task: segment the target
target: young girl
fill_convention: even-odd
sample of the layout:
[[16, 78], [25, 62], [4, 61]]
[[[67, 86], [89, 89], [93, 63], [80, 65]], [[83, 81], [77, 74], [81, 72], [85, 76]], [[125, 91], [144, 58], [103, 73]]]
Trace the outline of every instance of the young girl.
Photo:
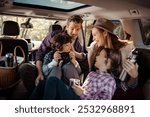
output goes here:
[[[62, 81], [55, 77], [51, 77], [48, 81], [50, 85], [49, 86], [49, 93], [45, 94], [44, 95], [43, 99], [89, 99], [93, 100], [100, 99], [111, 99], [116, 89], [116, 85], [115, 80], [112, 74], [111, 73], [113, 67], [114, 69], [114, 67], [119, 71], [120, 64], [121, 60], [121, 57], [120, 52], [112, 49], [104, 48], [100, 48], [97, 52], [95, 67], [97, 68], [96, 72], [90, 72], [87, 77], [83, 85], [82, 86], [74, 84], [71, 88], [65, 87], [67, 86], [63, 84]], [[73, 87], [73, 91], [72, 89]]]
[[114, 77], [111, 73], [112, 69], [115, 68], [119, 73], [120, 71], [121, 56], [119, 51], [116, 51], [112, 49], [105, 48], [100, 51], [98, 50], [96, 57], [95, 67], [97, 68], [96, 72], [93, 71], [89, 73], [86, 80], [82, 86], [74, 85], [73, 88], [76, 94], [80, 96], [81, 99], [112, 99], [112, 97], [116, 89], [116, 85]]

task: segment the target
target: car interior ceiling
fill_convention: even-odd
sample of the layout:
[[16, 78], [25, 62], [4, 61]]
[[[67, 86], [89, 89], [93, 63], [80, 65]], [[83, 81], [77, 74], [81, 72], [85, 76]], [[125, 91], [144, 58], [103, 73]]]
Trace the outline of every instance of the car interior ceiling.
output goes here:
[[[144, 43], [144, 47], [137, 48], [138, 52], [137, 62], [139, 65], [139, 87], [143, 86], [145, 83], [150, 77], [150, 44], [150, 37], [146, 38], [145, 34], [144, 36], [143, 24], [142, 26], [141, 20], [139, 20], [140, 31], [142, 39]], [[22, 37], [26, 37], [28, 27], [29, 28], [33, 28], [33, 26], [30, 22], [31, 18], [30, 16], [27, 16], [24, 14], [20, 16], [24, 16], [29, 18], [25, 21], [27, 22], [22, 23], [21, 26], [24, 30], [22, 34]], [[125, 2], [127, 5], [128, 1], [130, 4], [134, 4], [134, 6], [138, 6], [139, 5], [144, 7], [149, 10], [149, 3], [150, 1], [144, 0], [145, 1], [130, 0], [126, 0]], [[88, 3], [89, 5], [93, 5], [100, 6], [102, 2], [103, 4], [101, 5], [105, 7], [103, 8], [107, 8], [109, 6], [105, 6], [105, 0], [100, 1], [98, 0], [89, 1], [83, 0], [82, 3]], [[83, 29], [83, 26], [82, 29], [82, 35], [84, 50], [86, 53], [86, 48], [85, 41], [86, 41]], [[48, 16], [42, 16], [42, 12], [39, 12], [40, 15], [37, 15], [38, 9], [35, 15], [32, 16], [34, 17], [38, 17], [45, 18]], [[59, 27], [55, 27], [57, 23], [56, 21], [56, 24], [52, 25], [51, 30], [48, 31], [52, 31], [58, 28]], [[90, 37], [88, 45], [88, 47], [93, 40], [92, 34], [90, 34]], [[25, 49], [26, 55], [26, 59], [28, 55], [28, 51], [27, 48], [25, 47], [26, 45], [22, 48], [25, 48], [26, 50]], [[133, 15], [128, 13], [129, 19], [132, 18], [134, 19], [134, 16], [130, 16]], [[111, 7], [110, 9], [115, 9], [115, 7], [113, 6], [117, 0], [115, 0], [115, 1]], [[121, 6], [120, 5], [119, 9], [125, 8], [129, 7], [127, 6], [123, 7]], [[19, 17], [21, 13], [20, 11], [20, 14], [17, 14], [17, 11], [16, 14], [14, 12], [14, 16], [18, 15]], [[16, 46], [16, 45], [18, 42], [15, 44], [10, 44], [12, 42], [9, 42], [10, 45]], [[13, 25], [11, 31], [15, 31], [16, 28], [13, 28]], [[7, 44], [8, 42], [8, 39], [7, 42], [3, 42], [5, 48], [5, 43]], [[67, 15], [64, 14], [64, 17], [68, 16], [69, 12]], [[6, 32], [2, 34], [4, 35], [8, 32], [6, 30]], [[95, 15], [99, 14], [100, 13], [96, 12]], [[75, 1], [79, 1], [80, 3], [80, 0], [72, 0]], [[146, 11], [145, 15], [146, 14], [145, 16], [148, 16]], [[3, 55], [7, 54], [4, 51]], [[58, 19], [59, 19], [61, 20], [61, 18], [63, 15]], [[17, 6], [14, 7], [17, 7], [18, 6], [15, 4], [13, 4]], [[97, 1], [99, 1], [98, 3], [97, 5]], [[55, 18], [57, 19], [58, 18], [56, 17], [54, 17]], [[2, 13], [4, 16], [5, 14]], [[53, 19], [53, 16], [52, 15], [52, 19]], [[94, 20], [93, 25], [95, 22]], [[121, 3], [121, 2], [122, 1], [118, 2]], [[11, 11], [10, 9], [11, 13], [13, 10]], [[29, 15], [31, 15], [30, 12]], [[59, 14], [55, 15], [57, 16]], [[64, 18], [62, 18], [62, 19], [66, 19]], [[138, 12], [141, 13], [143, 12]], [[27, 8], [29, 7], [25, 7]], [[30, 9], [32, 9], [31, 7]], [[26, 10], [28, 9], [24, 9]], [[49, 12], [48, 10], [47, 12]], [[7, 13], [9, 13], [8, 11]], [[118, 17], [120, 17], [119, 15]], [[140, 17], [138, 18], [140, 19]], [[5, 50], [7, 50], [6, 48]], [[44, 9], [43, 10], [44, 12]], [[1, 10], [0, 12], [1, 13]], [[150, 26], [149, 27], [150, 29]], [[18, 35], [18, 32], [17, 33]], [[10, 48], [9, 49], [10, 51]], [[27, 59], [26, 60], [27, 62]]]

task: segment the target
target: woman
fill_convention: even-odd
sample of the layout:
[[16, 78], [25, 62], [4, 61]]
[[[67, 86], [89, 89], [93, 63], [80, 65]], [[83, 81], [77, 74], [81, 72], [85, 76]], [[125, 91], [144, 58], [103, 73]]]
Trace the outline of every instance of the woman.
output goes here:
[[[88, 59], [90, 70], [91, 70], [94, 63], [95, 54], [95, 50], [96, 52], [98, 48], [102, 46], [106, 48], [112, 48], [121, 52], [122, 58], [122, 68], [125, 69], [130, 76], [129, 80], [125, 82], [120, 82], [119, 80], [119, 85], [121, 84], [122, 89], [125, 90], [129, 88], [135, 88], [137, 84], [138, 78], [138, 65], [133, 63], [126, 59], [129, 55], [130, 52], [135, 48], [133, 43], [132, 41], [122, 40], [118, 39], [118, 38], [113, 32], [113, 31], [115, 27], [113, 23], [109, 20], [103, 18], [99, 18], [95, 23], [92, 29], [92, 33], [94, 41], [91, 44], [89, 48], [88, 46]], [[119, 74], [116, 74], [116, 77], [119, 77]]]

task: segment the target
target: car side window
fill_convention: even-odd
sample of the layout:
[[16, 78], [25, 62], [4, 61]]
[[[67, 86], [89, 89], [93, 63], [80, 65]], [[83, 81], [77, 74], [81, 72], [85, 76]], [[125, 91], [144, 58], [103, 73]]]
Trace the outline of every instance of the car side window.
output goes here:
[[150, 20], [149, 19], [147, 20], [143, 20], [141, 21], [141, 25], [143, 36], [143, 41], [144, 45], [145, 45], [149, 46], [150, 44]]
[[[55, 20], [38, 18], [31, 18], [30, 24], [31, 22], [33, 25], [33, 27], [31, 28], [26, 28], [26, 30], [23, 30], [25, 29], [21, 27], [21, 24], [27, 21], [28, 18], [24, 17], [15, 16], [7, 15], [0, 15], [0, 32], [1, 30], [1, 25], [3, 21], [10, 20], [18, 22], [18, 23], [20, 27], [20, 33], [19, 37], [23, 38], [29, 38], [33, 40], [34, 41], [42, 41], [47, 34], [49, 30], [49, 26], [54, 24], [54, 22], [57, 22]], [[25, 37], [24, 37], [24, 33], [27, 36]]]
[[113, 22], [116, 26], [116, 28], [114, 30], [114, 34], [116, 34], [120, 39], [125, 40], [123, 39], [127, 40], [130, 40], [131, 35], [127, 32], [125, 31], [124, 30], [122, 25], [120, 21], [119, 20], [115, 20], [115, 22]]

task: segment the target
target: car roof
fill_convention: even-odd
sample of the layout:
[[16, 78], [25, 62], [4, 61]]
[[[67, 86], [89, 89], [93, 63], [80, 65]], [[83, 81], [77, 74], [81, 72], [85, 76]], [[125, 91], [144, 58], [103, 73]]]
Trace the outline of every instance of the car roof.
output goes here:
[[[37, 1], [35, 5], [35, 0], [25, 0], [28, 1], [32, 1], [34, 2], [29, 4], [25, 3], [19, 3], [23, 0], [5, 0], [3, 1], [8, 1], [2, 4], [2, 2], [0, 2], [0, 14], [6, 14], [23, 16], [30, 17], [38, 17], [52, 19], [65, 19], [69, 16], [74, 14], [78, 14], [82, 15], [86, 19], [94, 16], [95, 17], [104, 17], [114, 19], [132, 18], [135, 19], [140, 18], [140, 19], [144, 18], [149, 19], [150, 17], [149, 13], [150, 11], [150, 1], [148, 0], [81, 0], [67, 0], [68, 1], [74, 2], [80, 4], [75, 7], [71, 8], [67, 10], [60, 8], [55, 7], [57, 6], [49, 7], [51, 6], [37, 5], [38, 2]], [[57, 1], [61, 2], [66, 0], [64, 0], [50, 0], [53, 1]]]

